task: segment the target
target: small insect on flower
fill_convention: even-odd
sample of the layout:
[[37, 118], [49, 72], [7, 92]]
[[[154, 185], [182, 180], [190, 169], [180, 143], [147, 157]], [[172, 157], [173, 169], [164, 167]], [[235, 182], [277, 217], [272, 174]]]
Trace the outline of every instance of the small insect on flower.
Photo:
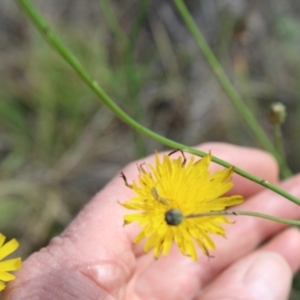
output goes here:
[[22, 265], [21, 258], [7, 259], [9, 260], [3, 261], [1, 260], [6, 257], [12, 253], [18, 248], [19, 244], [15, 238], [11, 240], [5, 244], [4, 245], [5, 239], [6, 239], [4, 235], [0, 233], [0, 291], [1, 291], [6, 287], [5, 282], [11, 281], [15, 279], [15, 276], [8, 272], [13, 271], [20, 269]]
[[162, 161], [155, 152], [155, 165], [149, 164], [147, 169], [142, 165], [138, 166], [139, 173], [138, 182], [128, 183], [127, 179], [123, 173], [121, 175], [126, 185], [134, 191], [135, 195], [128, 201], [122, 204], [125, 208], [138, 211], [137, 213], [124, 215], [124, 224], [138, 222], [142, 229], [133, 242], [137, 243], [147, 238], [144, 248], [145, 253], [154, 248], [154, 255], [157, 259], [160, 255], [167, 256], [174, 241], [182, 254], [190, 256], [193, 260], [197, 260], [196, 243], [208, 257], [210, 249], [215, 249], [215, 245], [209, 234], [214, 234], [225, 236], [225, 231], [220, 223], [231, 223], [227, 218], [221, 215], [215, 215], [205, 216], [205, 213], [223, 210], [230, 206], [236, 205], [244, 201], [243, 197], [238, 195], [221, 197], [234, 186], [231, 180], [233, 168], [224, 169], [213, 174], [209, 170], [209, 165], [211, 161], [211, 153], [198, 160], [193, 156], [187, 161], [184, 155], [174, 159], [169, 156], [177, 151], [173, 151], [168, 155], [164, 155]]

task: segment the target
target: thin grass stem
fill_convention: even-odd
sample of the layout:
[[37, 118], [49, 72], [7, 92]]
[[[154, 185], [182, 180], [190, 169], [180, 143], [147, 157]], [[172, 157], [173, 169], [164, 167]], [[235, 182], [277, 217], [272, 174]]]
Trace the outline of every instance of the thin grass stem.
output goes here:
[[[43, 36], [49, 43], [62, 57], [73, 69], [77, 74], [93, 91], [104, 103], [112, 111], [123, 121], [135, 130], [154, 140], [171, 148], [175, 149], [179, 149], [201, 157], [206, 156], [207, 153], [187, 146], [164, 137], [150, 130], [134, 120], [121, 109], [104, 91], [82, 66], [70, 51], [49, 27], [41, 15], [37, 11], [30, 1], [26, 0], [15, 0], [20, 6]], [[273, 191], [278, 194], [299, 205], [300, 205], [300, 200], [294, 196], [267, 181], [260, 178], [232, 165], [225, 161], [213, 156], [212, 161], [227, 168], [234, 167], [234, 172]]]
[[246, 123], [252, 131], [264, 149], [273, 154], [278, 162], [281, 171], [284, 178], [288, 177], [292, 175], [292, 173], [286, 164], [284, 159], [281, 155], [276, 149], [263, 130], [251, 112], [247, 107], [231, 83], [223, 69], [220, 63], [214, 54], [209, 46], [200, 30], [193, 19], [186, 6], [183, 0], [174, 0], [176, 6], [184, 21], [191, 33], [195, 41], [202, 52], [204, 56], [223, 89], [242, 117]]

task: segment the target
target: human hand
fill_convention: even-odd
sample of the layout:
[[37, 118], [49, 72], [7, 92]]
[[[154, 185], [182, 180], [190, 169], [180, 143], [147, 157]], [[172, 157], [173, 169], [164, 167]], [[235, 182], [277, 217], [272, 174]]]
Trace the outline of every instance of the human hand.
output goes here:
[[[213, 237], [218, 249], [211, 254], [216, 258], [208, 258], [200, 252], [198, 262], [181, 255], [175, 246], [167, 257], [155, 260], [152, 253], [144, 254], [142, 244], [135, 245], [131, 244], [139, 229], [136, 224], [123, 227], [123, 215], [128, 212], [116, 202], [123, 202], [132, 196], [132, 191], [126, 187], [120, 177], [116, 176], [109, 184], [94, 197], [61, 235], [53, 239], [47, 247], [32, 255], [24, 262], [23, 267], [17, 274], [17, 279], [9, 284], [3, 294], [3, 300], [14, 299], [47, 300], [88, 299], [165, 300], [189, 299], [198, 300], [278, 300], [287, 299], [293, 273], [300, 267], [300, 232], [294, 228], [284, 229], [285, 225], [257, 218], [242, 216], [235, 217], [236, 224], [226, 226], [227, 238]], [[300, 207], [248, 180], [234, 174], [233, 179], [235, 185], [229, 194], [242, 194], [247, 200], [238, 207], [245, 210], [257, 211], [286, 218], [296, 219], [300, 217]], [[273, 183], [278, 183], [278, 170], [273, 158], [264, 152], [257, 150], [218, 143], [210, 143], [197, 147], [204, 151], [212, 150], [212, 154]], [[300, 197], [300, 176], [296, 176], [279, 185], [297, 197]], [[135, 162], [125, 168], [124, 172], [129, 180], [136, 180], [138, 173]], [[212, 170], [220, 169], [218, 165], [212, 164]], [[153, 157], [141, 161], [151, 162]]]

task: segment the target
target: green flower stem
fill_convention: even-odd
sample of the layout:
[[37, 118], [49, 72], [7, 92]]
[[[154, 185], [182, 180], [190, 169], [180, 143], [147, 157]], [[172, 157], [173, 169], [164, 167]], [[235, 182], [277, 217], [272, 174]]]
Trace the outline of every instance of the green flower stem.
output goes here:
[[256, 212], [246, 211], [237, 211], [226, 210], [222, 211], [213, 211], [205, 213], [196, 214], [192, 214], [184, 217], [187, 218], [197, 218], [209, 216], [231, 215], [236, 215], [236, 216], [240, 215], [256, 217], [265, 219], [289, 225], [300, 226], [300, 221], [296, 220], [292, 220], [283, 218], [276, 217], [271, 215], [264, 214]]
[[183, 0], [174, 0], [175, 4], [183, 19], [189, 29], [197, 44], [210, 66], [219, 82], [224, 90], [243, 118], [255, 135], [263, 147], [268, 151], [273, 154], [278, 162], [281, 171], [284, 178], [291, 176], [292, 174], [285, 162], [284, 158], [281, 155], [275, 148], [250, 111], [244, 103], [234, 87], [233, 86], [228, 78], [219, 62], [210, 48], [202, 34], [185, 5]]
[[280, 154], [284, 161], [286, 162], [285, 152], [284, 151], [282, 135], [281, 124], [275, 124], [273, 125], [274, 129], [274, 141], [275, 147]]
[[[94, 81], [69, 50], [51, 30], [42, 17], [36, 10], [28, 0], [15, 0], [25, 12], [44, 37], [74, 70], [78, 75], [95, 93], [118, 117], [135, 130], [155, 140], [160, 143], [174, 149], [179, 149], [201, 157], [202, 157], [208, 154], [204, 152], [187, 146], [166, 138], [146, 128], [126, 114], [121, 108], [116, 105], [102, 89], [95, 80]], [[272, 184], [239, 168], [237, 168], [230, 164], [216, 157], [212, 157], [212, 161], [227, 168], [234, 167], [234, 172], [269, 189], [281, 195], [291, 201], [299, 205], [300, 205], [300, 200]]]

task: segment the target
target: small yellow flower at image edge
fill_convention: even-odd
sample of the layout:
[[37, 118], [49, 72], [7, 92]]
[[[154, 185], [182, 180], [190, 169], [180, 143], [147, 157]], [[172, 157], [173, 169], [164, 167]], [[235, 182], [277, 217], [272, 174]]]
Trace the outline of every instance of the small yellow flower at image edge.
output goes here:
[[13, 239], [8, 242], [4, 244], [6, 238], [1, 232], [0, 235], [0, 291], [2, 291], [5, 287], [6, 286], [5, 282], [11, 281], [15, 279], [16, 277], [12, 274], [8, 272], [13, 271], [20, 269], [22, 265], [21, 257], [6, 260], [2, 261], [2, 259], [6, 257], [12, 253], [19, 247], [19, 242], [15, 239]]
[[124, 225], [134, 222], [138, 222], [142, 229], [135, 239], [135, 244], [147, 238], [144, 248], [146, 253], [153, 249], [155, 259], [161, 255], [165, 256], [169, 254], [172, 244], [176, 243], [181, 253], [197, 260], [197, 254], [195, 244], [202, 250], [205, 255], [210, 256], [209, 251], [216, 248], [210, 234], [215, 234], [225, 237], [225, 229], [219, 224], [233, 223], [221, 214], [205, 216], [205, 213], [224, 210], [228, 207], [239, 204], [245, 200], [241, 195], [227, 196], [222, 196], [234, 186], [231, 180], [233, 172], [233, 168], [224, 169], [211, 174], [209, 168], [212, 157], [211, 153], [198, 160], [193, 156], [187, 161], [182, 151], [181, 156], [173, 159], [170, 155], [177, 151], [173, 151], [168, 155], [164, 155], [162, 159], [155, 152], [155, 165], [145, 164], [138, 165], [138, 182], [128, 183], [126, 176], [122, 172], [121, 176], [127, 187], [131, 188], [136, 194], [129, 200], [121, 205], [128, 209], [137, 211], [136, 213], [124, 215]]

